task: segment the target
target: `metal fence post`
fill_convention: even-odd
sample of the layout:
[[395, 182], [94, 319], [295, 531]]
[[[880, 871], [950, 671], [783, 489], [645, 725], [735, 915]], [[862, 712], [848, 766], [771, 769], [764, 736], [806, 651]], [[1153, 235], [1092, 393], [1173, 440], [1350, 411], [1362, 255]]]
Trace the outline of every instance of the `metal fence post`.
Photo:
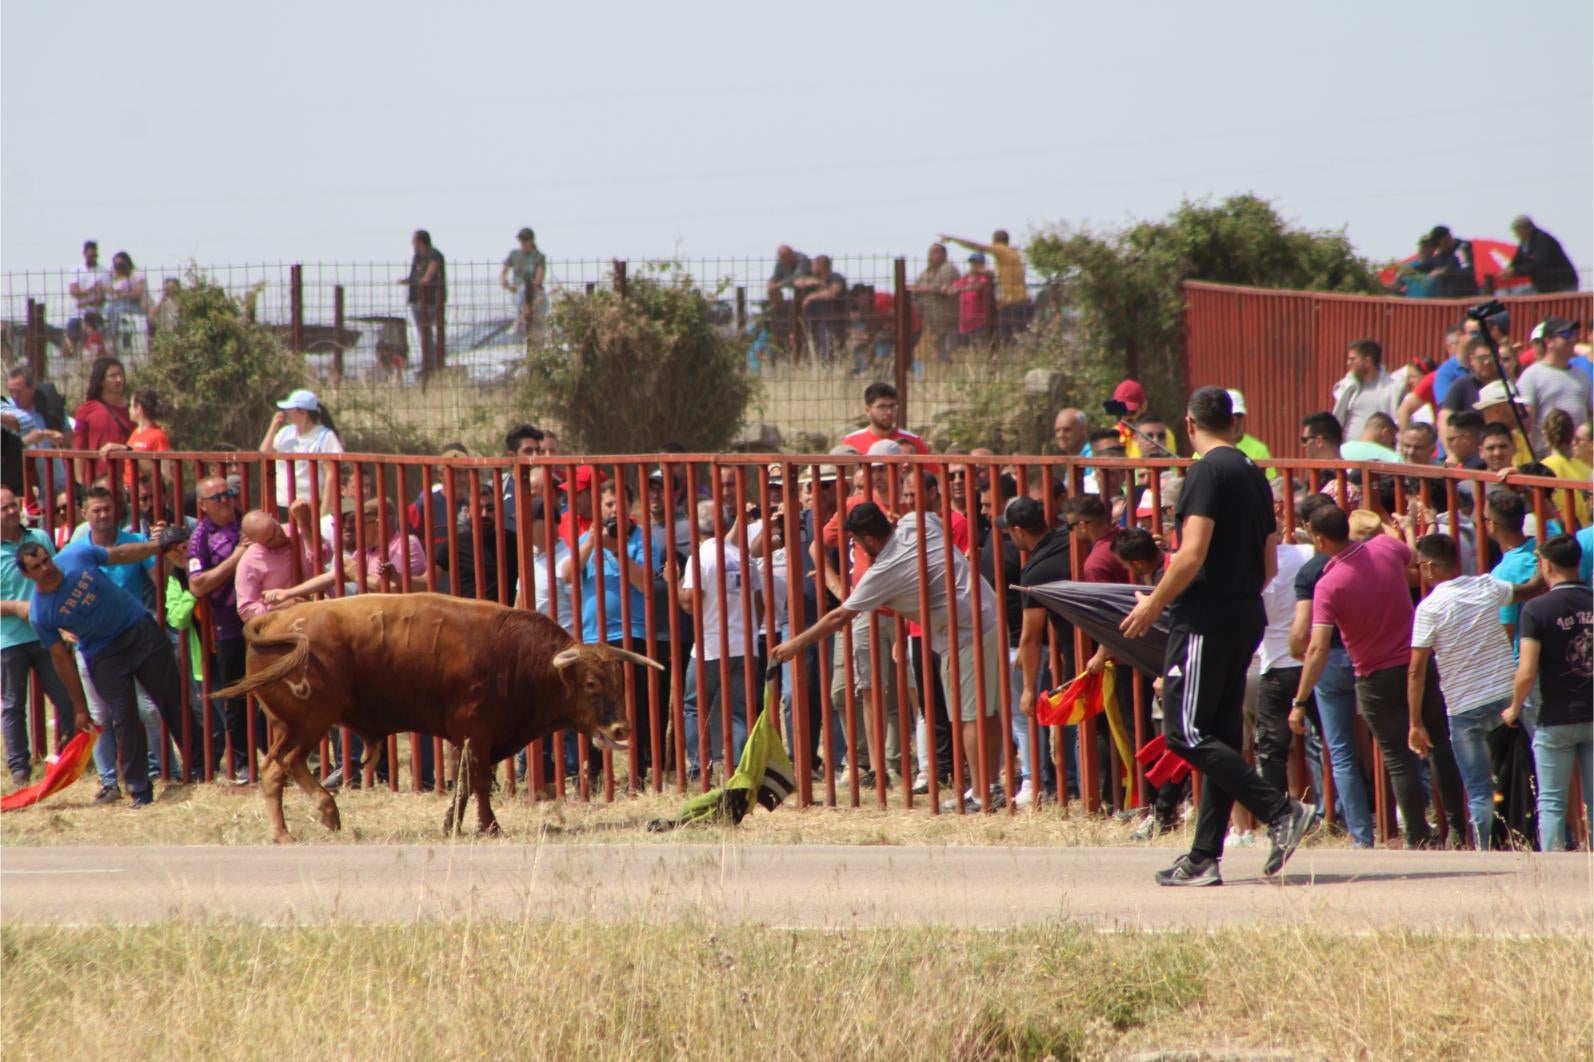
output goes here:
[[342, 339], [345, 315], [345, 288], [341, 285], [335, 285], [333, 292], [333, 378], [341, 383], [344, 373], [344, 351]]
[[912, 360], [911, 339], [911, 305], [907, 289], [905, 257], [898, 256], [894, 261], [895, 367], [895, 386], [898, 393], [898, 425], [908, 424], [909, 392], [909, 368]]
[[613, 259], [613, 268], [614, 288], [619, 297], [623, 299], [628, 296], [628, 285], [627, 264], [626, 260]]
[[26, 323], [27, 327], [25, 348], [29, 366], [36, 379], [44, 379], [46, 366], [44, 337], [43, 333], [45, 316], [43, 303], [29, 297], [26, 309]]
[[290, 268], [291, 349], [293, 353], [302, 355], [304, 351], [304, 318], [302, 265], [295, 263]]
[[738, 286], [736, 290], [735, 301], [736, 326], [738, 335], [745, 334], [747, 321], [747, 295], [745, 286]]

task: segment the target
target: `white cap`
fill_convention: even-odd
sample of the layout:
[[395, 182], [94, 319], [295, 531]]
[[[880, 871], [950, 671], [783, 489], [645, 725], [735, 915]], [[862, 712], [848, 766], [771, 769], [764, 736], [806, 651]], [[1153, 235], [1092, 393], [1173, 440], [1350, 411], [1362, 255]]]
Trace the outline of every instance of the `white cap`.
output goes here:
[[1232, 412], [1235, 415], [1247, 415], [1247, 410], [1244, 395], [1240, 390], [1230, 388], [1227, 392], [1231, 400]]
[[301, 410], [309, 412], [318, 412], [320, 408], [319, 401], [315, 393], [307, 389], [296, 389], [285, 399], [277, 403], [277, 408], [284, 410]]
[[891, 439], [880, 439], [871, 445], [868, 451], [869, 456], [901, 456], [907, 453], [908, 449], [900, 443]]

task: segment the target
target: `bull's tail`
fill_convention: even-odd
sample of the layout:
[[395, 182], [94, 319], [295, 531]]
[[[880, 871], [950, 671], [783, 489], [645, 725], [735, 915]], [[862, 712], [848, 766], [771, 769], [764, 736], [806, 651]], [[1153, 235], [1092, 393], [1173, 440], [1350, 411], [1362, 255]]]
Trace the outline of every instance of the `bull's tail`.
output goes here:
[[259, 628], [250, 624], [245, 626], [243, 637], [251, 648], [270, 648], [291, 647], [288, 653], [260, 671], [248, 674], [239, 682], [211, 694], [212, 698], [227, 699], [243, 696], [287, 677], [306, 666], [309, 654], [309, 637], [299, 630], [291, 630], [283, 634], [267, 636], [260, 634]]

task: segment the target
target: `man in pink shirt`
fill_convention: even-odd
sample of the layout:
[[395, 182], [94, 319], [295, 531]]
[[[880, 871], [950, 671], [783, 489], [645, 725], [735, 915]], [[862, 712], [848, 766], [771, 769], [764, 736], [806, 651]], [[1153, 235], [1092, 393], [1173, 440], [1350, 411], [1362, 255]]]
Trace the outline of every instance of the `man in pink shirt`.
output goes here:
[[1466, 804], [1435, 670], [1429, 669], [1420, 703], [1413, 700], [1409, 714], [1406, 684], [1414, 613], [1408, 569], [1413, 555], [1404, 541], [1382, 533], [1364, 541], [1351, 541], [1347, 514], [1337, 506], [1324, 506], [1312, 513], [1309, 525], [1315, 549], [1331, 558], [1313, 592], [1311, 636], [1290, 717], [1291, 727], [1300, 733], [1307, 705], [1327, 661], [1334, 631], [1337, 627], [1354, 670], [1358, 710], [1374, 735], [1389, 770], [1408, 848], [1431, 847], [1436, 840], [1426, 821], [1427, 795], [1418, 752], [1407, 743], [1412, 727], [1425, 727], [1431, 743], [1432, 763], [1456, 844], [1467, 835], [1463, 810]]
[[295, 526], [290, 533], [273, 516], [263, 511], [254, 511], [243, 517], [242, 530], [249, 543], [234, 573], [238, 615], [245, 621], [265, 612], [304, 600], [297, 597], [266, 602], [266, 592], [290, 588], [318, 571], [321, 566], [312, 552], [310, 533], [311, 511], [309, 502], [296, 498], [290, 506], [290, 514]]

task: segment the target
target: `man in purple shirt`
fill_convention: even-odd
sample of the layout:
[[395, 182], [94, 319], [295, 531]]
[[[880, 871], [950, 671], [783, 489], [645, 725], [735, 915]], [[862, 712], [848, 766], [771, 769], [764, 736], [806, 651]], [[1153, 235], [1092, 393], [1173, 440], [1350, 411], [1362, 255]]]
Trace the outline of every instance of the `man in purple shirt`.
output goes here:
[[[198, 499], [202, 515], [190, 538], [188, 548], [189, 590], [207, 606], [212, 626], [213, 652], [209, 660], [211, 689], [218, 689], [240, 680], [244, 676], [246, 649], [242, 636], [243, 620], [238, 614], [234, 581], [235, 571], [244, 554], [244, 541], [236, 502], [237, 494], [223, 476], [207, 477], [198, 484]], [[248, 760], [246, 701], [240, 697], [221, 702], [211, 701], [212, 735], [209, 762], [213, 771], [220, 765], [224, 734], [231, 747], [231, 769], [242, 772]], [[202, 732], [203, 715], [196, 720], [196, 731]]]

